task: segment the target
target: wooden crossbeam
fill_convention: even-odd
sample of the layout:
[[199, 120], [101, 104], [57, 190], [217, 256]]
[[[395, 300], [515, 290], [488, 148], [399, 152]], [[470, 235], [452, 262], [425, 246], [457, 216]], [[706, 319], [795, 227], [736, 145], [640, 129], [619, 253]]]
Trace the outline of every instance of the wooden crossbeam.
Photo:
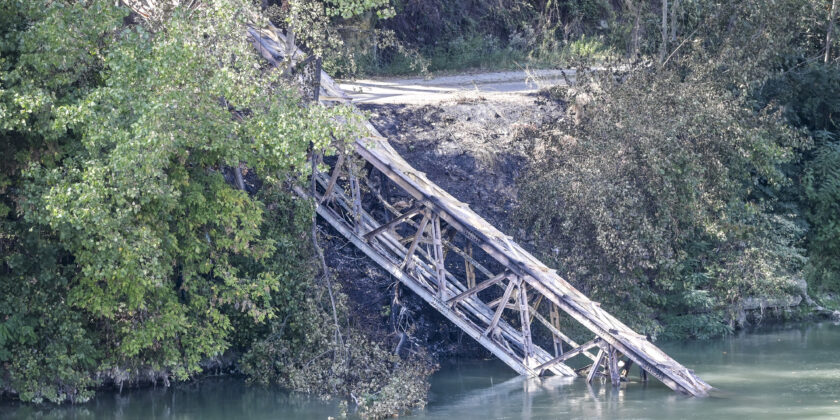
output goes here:
[[332, 174], [328, 183], [324, 194], [320, 202], [323, 202], [331, 199], [333, 190], [337, 182], [340, 172], [342, 166], [345, 158], [345, 154], [339, 150], [338, 159], [334, 168]]
[[580, 346], [550, 360], [537, 367], [536, 370], [541, 373], [552, 366], [556, 364], [561, 363], [574, 357], [579, 354], [586, 353], [586, 350], [599, 345], [602, 340], [596, 337]]
[[405, 220], [419, 213], [423, 210], [423, 204], [415, 204], [415, 205], [398, 217], [380, 226], [364, 235], [365, 240], [369, 241], [375, 236], [382, 232], [391, 228], [401, 223]]
[[[505, 304], [502, 304], [497, 307], [493, 317], [489, 325], [485, 331], [484, 330], [484, 335], [488, 335], [497, 325], [506, 306]], [[510, 298], [511, 295], [514, 288], [520, 281], [518, 278], [516, 280], [510, 279], [502, 298], [502, 302], [507, 302]]]
[[[466, 251], [456, 246], [450, 241], [443, 239], [443, 245], [453, 252], [464, 258], [470, 265], [473, 269], [473, 281], [475, 277], [474, 269], [477, 269], [487, 277], [492, 277], [493, 275], [491, 271], [485, 267], [479, 262], [473, 258], [472, 247], [472, 242], [467, 241], [467, 247], [469, 247], [469, 252]], [[374, 190], [370, 190], [374, 195], [383, 205], [386, 209], [396, 216], [401, 214], [399, 210], [389, 203], [381, 194]], [[409, 219], [405, 223], [416, 228], [419, 227], [417, 223]], [[431, 244], [431, 240], [427, 242], [422, 240], [421, 243], [427, 243]]]
[[411, 269], [413, 264], [413, 257], [419, 243], [424, 235], [425, 230], [428, 223], [430, 219], [429, 213], [425, 212], [423, 217], [419, 225], [418, 229], [410, 246], [407, 251], [406, 256], [401, 266], [405, 269]]
[[587, 376], [587, 383], [591, 383], [600, 369], [602, 362], [605, 356], [605, 351], [603, 347], [601, 347], [596, 358], [596, 359], [591, 367]]
[[490, 287], [501, 282], [508, 277], [509, 273], [508, 272], [504, 272], [497, 275], [492, 278], [488, 279], [477, 285], [471, 288], [470, 288], [447, 301], [450, 306], [461, 301]]

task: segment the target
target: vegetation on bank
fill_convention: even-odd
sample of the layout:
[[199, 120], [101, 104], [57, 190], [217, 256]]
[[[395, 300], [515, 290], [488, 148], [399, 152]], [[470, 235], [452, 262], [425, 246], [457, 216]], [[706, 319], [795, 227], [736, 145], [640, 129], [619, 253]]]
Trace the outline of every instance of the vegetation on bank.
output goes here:
[[554, 95], [568, 104], [569, 118], [558, 123], [557, 131], [544, 137], [545, 147], [531, 163], [531, 170], [522, 177], [519, 222], [539, 239], [541, 255], [597, 300], [602, 301], [621, 318], [649, 334], [670, 337], [711, 337], [729, 332], [745, 323], [745, 307], [782, 306], [816, 298], [830, 301], [838, 292], [837, 254], [840, 236], [837, 226], [840, 162], [837, 158], [840, 66], [835, 54], [824, 54], [833, 41], [826, 35], [831, 13], [826, 2], [792, 0], [777, 2], [679, 2], [681, 20], [662, 23], [678, 27], [667, 54], [651, 57], [651, 62], [616, 74], [596, 73], [581, 79], [576, 87], [556, 91]]
[[[343, 322], [345, 341], [333, 341], [330, 336], [336, 318], [314, 264], [310, 240], [312, 204], [294, 197], [282, 186], [306, 175], [310, 150], [331, 150], [354, 134], [332, 122], [337, 118], [353, 118], [348, 109], [307, 106], [294, 86], [258, 56], [243, 31], [249, 25], [267, 25], [248, 1], [222, 0], [191, 8], [173, 8], [145, 21], [108, 1], [10, 1], [0, 5], [0, 117], [0, 236], [0, 391], [25, 401], [82, 402], [90, 399], [96, 386], [185, 380], [233, 351], [246, 354], [244, 371], [259, 379], [280, 377], [279, 382], [319, 393], [358, 396], [361, 407], [376, 410], [382, 394], [400, 397], [409, 390], [420, 397], [404, 398], [412, 406], [422, 402], [426, 374], [402, 367], [412, 362], [382, 356], [383, 350]], [[244, 162], [262, 186], [249, 191], [237, 188], [229, 175]], [[267, 368], [255, 361], [259, 356], [272, 357]]]
[[[583, 58], [624, 59], [621, 72], [583, 77], [575, 88], [555, 92], [570, 111], [544, 139], [521, 183], [519, 222], [538, 238], [538, 251], [546, 261], [633, 326], [653, 335], [707, 337], [726, 333], [738, 324], [737, 308], [747, 299], [799, 295], [820, 300], [840, 294], [840, 127], [840, 48], [829, 33], [839, 14], [824, 0], [675, 1], [429, 1], [375, 0], [275, 1], [225, 0], [194, 2], [202, 7], [170, 7], [146, 20], [109, 1], [11, 1], [0, 4], [0, 287], [0, 392], [27, 401], [86, 402], [97, 386], [179, 381], [230, 359], [250, 380], [351, 400], [365, 415], [380, 416], [424, 404], [431, 364], [425, 354], [398, 357], [354, 323], [341, 287], [320, 266], [312, 239], [312, 205], [290, 194], [287, 187], [305, 177], [313, 149], [329, 154], [354, 134], [331, 124], [334, 118], [352, 118], [347, 108], [310, 107], [299, 88], [255, 54], [242, 28], [272, 22], [295, 34], [300, 45], [332, 71], [346, 74], [436, 70], [527, 62], [561, 66]], [[245, 189], [234, 180], [237, 169], [249, 180]]]

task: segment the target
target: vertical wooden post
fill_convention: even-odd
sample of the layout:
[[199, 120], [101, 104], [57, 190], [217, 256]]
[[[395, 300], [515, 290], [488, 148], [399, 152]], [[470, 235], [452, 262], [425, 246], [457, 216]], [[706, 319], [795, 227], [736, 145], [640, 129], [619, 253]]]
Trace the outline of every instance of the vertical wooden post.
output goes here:
[[[467, 289], [472, 288], [476, 286], [475, 270], [472, 264], [469, 259], [465, 258], [465, 275], [467, 282]], [[467, 239], [466, 249], [466, 253], [469, 258], [473, 258], [472, 243]]]
[[438, 286], [438, 298], [442, 300], [446, 300], [446, 284], [444, 260], [444, 255], [442, 247], [442, 242], [440, 224], [440, 219], [439, 215], [433, 215], [432, 220], [432, 231], [433, 255], [436, 271]]
[[616, 348], [612, 346], [609, 346], [608, 356], [608, 368], [610, 376], [612, 386], [616, 387], [620, 385], [620, 374], [618, 366], [618, 357]]
[[[555, 329], [559, 331], [560, 329], [560, 325], [559, 311], [556, 305], [550, 302], [550, 313], [549, 311], [550, 322]], [[557, 334], [552, 333], [552, 337], [553, 341], [555, 357], [559, 356], [563, 354], [563, 342], [561, 338], [557, 336]]]
[[531, 318], [529, 312], [529, 306], [526, 287], [526, 282], [520, 281], [518, 289], [519, 289], [518, 303], [520, 316], [521, 328], [523, 339], [523, 362], [526, 366], [531, 367], [532, 357], [534, 353], [530, 326]]

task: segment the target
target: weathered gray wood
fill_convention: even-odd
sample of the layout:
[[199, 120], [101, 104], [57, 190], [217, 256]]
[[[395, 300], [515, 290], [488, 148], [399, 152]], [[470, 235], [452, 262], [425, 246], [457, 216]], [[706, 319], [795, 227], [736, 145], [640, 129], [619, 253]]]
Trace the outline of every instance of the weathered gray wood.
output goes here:
[[424, 235], [425, 230], [430, 218], [430, 217], [427, 211], [422, 219], [419, 226], [414, 238], [409, 248], [402, 266], [405, 269], [411, 269], [413, 262], [413, 257], [419, 243]]
[[612, 386], [620, 386], [620, 374], [618, 364], [618, 356], [615, 347], [609, 346], [608, 349], [608, 368], [610, 376]]
[[597, 374], [601, 366], [601, 364], [605, 356], [605, 350], [601, 347], [596, 358], [591, 367], [587, 376], [587, 383], [591, 383]]
[[467, 282], [467, 287], [475, 287], [476, 285], [475, 269], [471, 262], [473, 257], [472, 246], [472, 242], [467, 242], [465, 251], [468, 256], [464, 256], [465, 271], [465, 275]]
[[488, 279], [477, 285], [470, 288], [456, 296], [448, 300], [446, 304], [452, 305], [484, 290], [490, 287], [503, 281], [510, 273], [504, 272], [497, 275], [490, 279]]
[[404, 213], [389, 222], [384, 224], [369, 232], [364, 235], [364, 238], [369, 241], [372, 238], [378, 234], [386, 230], [390, 229], [399, 224], [404, 222], [407, 219], [423, 211], [423, 205], [417, 204], [411, 208]]
[[[537, 372], [541, 372], [549, 368], [554, 364], [561, 363], [572, 358], [581, 353], [586, 353], [586, 350], [599, 345], [601, 343], [601, 339], [597, 337], [561, 355], [554, 358], [549, 361], [544, 363], [536, 368]], [[597, 361], [597, 356], [594, 360]]]
[[[432, 257], [421, 248], [417, 248], [419, 258], [412, 259], [418, 263], [418, 269], [411, 272], [430, 292], [436, 293], [431, 285], [434, 281], [436, 271], [431, 263]], [[489, 324], [494, 312], [484, 304], [474, 298], [469, 298], [463, 302], [462, 311], [455, 311], [462, 316], [468, 313], [476, 318], [483, 325]], [[497, 330], [500, 332], [494, 337], [501, 341], [503, 348], [512, 353], [521, 346], [522, 338], [514, 328], [503, 320], [500, 320]], [[407, 252], [398, 237], [393, 232], [384, 232], [377, 243], [379, 250], [392, 252], [397, 261], [403, 261]], [[348, 213], [352, 210], [351, 200], [340, 190], [334, 192], [338, 198], [334, 201]], [[576, 376], [574, 371], [564, 364], [556, 364], [549, 369], [555, 374], [572, 377]], [[467, 289], [447, 271], [448, 284], [452, 290], [460, 292]], [[542, 363], [551, 359], [551, 355], [535, 345], [535, 358], [538, 363]], [[372, 228], [377, 222], [367, 213], [363, 211], [363, 222], [367, 228]], [[316, 179], [322, 186], [326, 185], [326, 177], [320, 176]], [[530, 374], [535, 375], [536, 371], [526, 368]], [[518, 366], [514, 369], [518, 371], [522, 366]], [[336, 213], [335, 218], [341, 218]]]
[[339, 152], [336, 164], [333, 169], [332, 174], [326, 188], [324, 195], [323, 194], [322, 202], [325, 200], [329, 200], [332, 195], [333, 190], [336, 184], [344, 162], [345, 156], [344, 152]]
[[523, 361], [526, 365], [530, 365], [533, 352], [533, 347], [530, 324], [531, 318], [529, 312], [529, 305], [527, 293], [527, 284], [521, 281], [518, 287], [519, 291], [518, 302], [521, 327], [523, 339]]
[[351, 159], [348, 169], [350, 184], [350, 186], [353, 204], [354, 232], [358, 234], [361, 232], [361, 218], [362, 210], [360, 186], [358, 179], [355, 173], [355, 167]]
[[[514, 353], [519, 348], [522, 338], [506, 321], [500, 319], [497, 329], [499, 333], [494, 337], [512, 357], [517, 357]], [[413, 272], [420, 283], [431, 293], [436, 293], [435, 289], [430, 281], [435, 278], [435, 270], [431, 265], [432, 258], [419, 247], [418, 252], [426, 261], [417, 260], [419, 269]], [[385, 232], [380, 236], [379, 246], [381, 251], [389, 250], [394, 252], [393, 256], [399, 261], [404, 260], [407, 251], [393, 233]], [[494, 313], [474, 298], [466, 301], [461, 309], [477, 317], [479, 322], [489, 323]], [[349, 198], [345, 197], [341, 190], [337, 190], [335, 202], [346, 211], [351, 211], [352, 206]], [[558, 364], [549, 369], [556, 374], [564, 376], [575, 376], [574, 370], [563, 364]], [[535, 346], [535, 359], [540, 363], [551, 359], [550, 354]], [[467, 289], [458, 282], [447, 271], [447, 278], [452, 281], [447, 284], [451, 289], [459, 292]], [[363, 211], [363, 221], [365, 229], [371, 229], [377, 222], [368, 214]], [[524, 368], [531, 375], [536, 375], [536, 372], [527, 367], [523, 367], [521, 363], [513, 368], [518, 371]], [[326, 179], [322, 177], [317, 177], [317, 182], [326, 186]], [[343, 220], [338, 214], [334, 214], [333, 220]], [[345, 232], [352, 230], [351, 226], [347, 225]], [[456, 310], [456, 314], [462, 315], [465, 313]], [[503, 359], [507, 362], [511, 359]]]
[[444, 255], [442, 247], [442, 241], [440, 223], [440, 217], [435, 214], [432, 218], [432, 224], [433, 254], [438, 284], [438, 298], [442, 300], [446, 298], [446, 278], [444, 262]]
[[[491, 322], [483, 334], [487, 335], [495, 328], [499, 321], [503, 312], [507, 305], [502, 304], [497, 307]], [[516, 279], [511, 278], [506, 288], [501, 301], [506, 303], [510, 298], [511, 294], [514, 288], [520, 281], [518, 278]]]

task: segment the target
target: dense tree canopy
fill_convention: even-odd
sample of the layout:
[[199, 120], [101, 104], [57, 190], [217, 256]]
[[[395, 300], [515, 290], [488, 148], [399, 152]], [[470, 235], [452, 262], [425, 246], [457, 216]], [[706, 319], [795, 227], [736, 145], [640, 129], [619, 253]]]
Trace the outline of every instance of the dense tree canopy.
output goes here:
[[265, 68], [243, 32], [253, 15], [247, 2], [214, 1], [192, 10], [173, 9], [152, 32], [145, 25], [125, 25], [129, 12], [109, 2], [42, 2], [12, 1], [2, 5], [2, 132], [2, 227], [3, 267], [0, 271], [0, 356], [10, 382], [3, 385], [19, 392], [24, 400], [84, 400], [92, 372], [115, 370], [114, 378], [146, 372], [183, 378], [200, 370], [199, 361], [219, 355], [229, 346], [232, 314], [242, 312], [258, 323], [275, 315], [272, 295], [284, 284], [300, 281], [295, 263], [262, 265], [278, 254], [296, 254], [297, 241], [261, 232], [266, 204], [225, 182], [224, 170], [244, 162], [268, 184], [282, 182], [303, 172], [309, 147], [330, 148], [331, 138], [347, 138], [330, 120], [345, 110], [304, 106], [287, 82]]

